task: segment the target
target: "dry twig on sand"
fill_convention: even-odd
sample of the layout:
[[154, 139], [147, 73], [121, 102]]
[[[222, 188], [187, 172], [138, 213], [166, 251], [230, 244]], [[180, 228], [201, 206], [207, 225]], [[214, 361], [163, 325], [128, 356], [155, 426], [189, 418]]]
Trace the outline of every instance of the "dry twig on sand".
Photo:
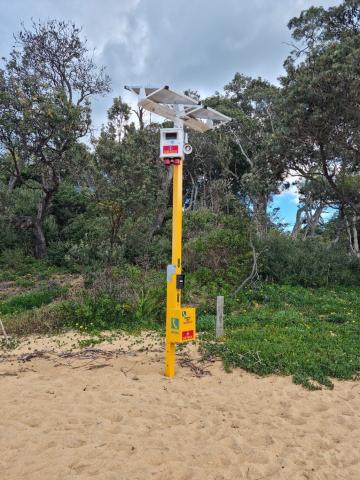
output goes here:
[[183, 354], [179, 359], [179, 365], [184, 368], [189, 368], [193, 372], [196, 377], [201, 377], [207, 375], [211, 375], [211, 372], [205, 368], [203, 367], [205, 366], [200, 365], [200, 362], [190, 358], [188, 354]]
[[[26, 353], [16, 356], [14, 355], [3, 357], [1, 361], [17, 361], [23, 363], [39, 358], [56, 361], [54, 367], [64, 365], [74, 369], [83, 368], [90, 370], [104, 368], [108, 366], [113, 366], [109, 363], [94, 363], [98, 360], [103, 359], [106, 361], [117, 358], [124, 355], [131, 356], [137, 356], [140, 352], [120, 349], [110, 351], [96, 348], [87, 348], [82, 350], [58, 352], [41, 350], [36, 350], [32, 352]], [[184, 368], [189, 368], [194, 375], [199, 378], [208, 375], [212, 374], [206, 367], [210, 364], [205, 364], [203, 359], [192, 359], [189, 354], [184, 352], [179, 355], [179, 365]], [[87, 362], [74, 366], [69, 362], [65, 361], [73, 359], [80, 360], [87, 360]], [[120, 369], [125, 375], [134, 368], [135, 364], [127, 370]], [[152, 353], [162, 353], [162, 350], [156, 349]], [[64, 364], [59, 360], [65, 360]], [[158, 361], [157, 357], [154, 361]]]

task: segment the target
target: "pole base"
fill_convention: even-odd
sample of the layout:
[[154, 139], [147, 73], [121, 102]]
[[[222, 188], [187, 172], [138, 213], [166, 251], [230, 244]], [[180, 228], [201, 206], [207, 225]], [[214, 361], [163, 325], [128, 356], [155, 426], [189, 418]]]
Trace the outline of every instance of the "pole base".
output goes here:
[[165, 376], [169, 378], [173, 378], [175, 375], [175, 361], [176, 363], [175, 354], [175, 343], [166, 342], [165, 357]]

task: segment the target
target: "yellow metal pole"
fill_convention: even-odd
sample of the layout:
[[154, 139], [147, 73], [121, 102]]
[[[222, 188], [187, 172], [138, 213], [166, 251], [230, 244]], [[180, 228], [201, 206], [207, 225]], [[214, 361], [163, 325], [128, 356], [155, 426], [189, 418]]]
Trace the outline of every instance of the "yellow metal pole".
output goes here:
[[170, 342], [170, 332], [171, 324], [170, 311], [176, 308], [180, 308], [181, 302], [181, 290], [176, 288], [176, 275], [181, 274], [182, 264], [181, 266], [182, 256], [182, 194], [183, 172], [183, 158], [178, 165], [173, 164], [173, 207], [172, 230], [172, 263], [173, 269], [170, 273], [170, 278], [167, 278], [167, 291], [166, 314], [166, 341], [165, 364], [165, 376], [172, 377], [175, 375], [175, 343]]

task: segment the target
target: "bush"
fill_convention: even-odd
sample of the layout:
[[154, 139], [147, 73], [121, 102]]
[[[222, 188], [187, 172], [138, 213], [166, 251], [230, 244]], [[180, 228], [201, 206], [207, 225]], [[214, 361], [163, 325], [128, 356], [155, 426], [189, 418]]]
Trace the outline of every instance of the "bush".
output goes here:
[[125, 265], [103, 272], [97, 272], [96, 276], [92, 271], [89, 276], [85, 280], [88, 288], [78, 300], [66, 302], [63, 307], [63, 311], [66, 318], [66, 324], [70, 327], [80, 328], [87, 331], [117, 328], [124, 329], [159, 328], [164, 324], [165, 314], [165, 273], [151, 270], [145, 271], [139, 267]]
[[216, 277], [224, 282], [236, 285], [243, 276], [247, 274], [250, 267], [249, 224], [246, 218], [211, 213], [207, 210], [200, 210], [192, 212], [188, 212], [184, 219], [184, 240], [184, 269], [197, 275], [199, 280], [203, 277], [205, 281], [209, 282], [209, 275], [212, 279]]
[[64, 325], [86, 332], [92, 332], [111, 329], [129, 330], [131, 331], [145, 329], [156, 329], [160, 328], [164, 321], [163, 306], [157, 290], [149, 290], [144, 296], [140, 296], [139, 300], [136, 304], [131, 304], [125, 301], [120, 301], [105, 292], [87, 292], [83, 294], [82, 298], [62, 303], [61, 310]]
[[55, 299], [62, 295], [67, 291], [63, 288], [50, 288], [52, 289], [41, 290], [37, 290], [26, 293], [24, 293], [11, 297], [0, 302], [0, 314], [5, 315], [19, 313], [26, 310], [35, 309], [43, 305], [51, 303]]
[[314, 287], [337, 285], [360, 285], [360, 259], [347, 254], [346, 250], [339, 245], [334, 245], [317, 237], [304, 240], [294, 240], [283, 234], [273, 232], [257, 248], [263, 252], [259, 260], [259, 272], [264, 280], [287, 284]]
[[65, 319], [61, 308], [62, 302], [53, 304], [45, 305], [29, 310], [3, 317], [3, 322], [8, 334], [20, 336], [38, 334], [47, 334], [59, 332], [65, 327]]
[[37, 260], [31, 256], [26, 254], [26, 252], [22, 249], [18, 248], [16, 249], [7, 249], [0, 253], [0, 268], [4, 271], [9, 271], [10, 274], [14, 273], [17, 277], [31, 274], [42, 278], [46, 278], [53, 273], [60, 270], [56, 269], [45, 260]]

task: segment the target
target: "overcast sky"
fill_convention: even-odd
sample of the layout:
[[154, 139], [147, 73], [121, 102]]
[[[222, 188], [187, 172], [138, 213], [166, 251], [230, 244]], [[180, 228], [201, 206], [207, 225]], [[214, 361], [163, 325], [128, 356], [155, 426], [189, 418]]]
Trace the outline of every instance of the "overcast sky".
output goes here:
[[19, 30], [22, 21], [29, 26], [31, 20], [55, 18], [72, 21], [81, 26], [90, 48], [94, 48], [98, 64], [105, 66], [112, 80], [112, 93], [105, 98], [93, 102], [94, 126], [98, 128], [105, 121], [106, 113], [114, 96], [121, 95], [130, 98], [123, 91], [123, 84], [155, 86], [168, 85], [180, 90], [188, 88], [197, 89], [204, 96], [219, 90], [232, 79], [236, 71], [253, 76], [261, 76], [274, 82], [282, 72], [282, 64], [290, 48], [286, 43], [291, 41], [286, 24], [291, 18], [312, 5], [327, 7], [341, 2], [333, 0], [101, 0], [0, 0], [0, 56], [7, 56], [13, 43], [12, 33]]
[[[282, 65], [291, 48], [288, 44], [291, 40], [287, 26], [288, 20], [313, 5], [328, 7], [341, 3], [336, 0], [59, 0], [0, 0], [0, 57], [7, 56], [13, 43], [13, 33], [20, 29], [21, 21], [30, 26], [31, 19], [53, 19], [70, 20], [83, 27], [83, 34], [88, 40], [89, 47], [94, 50], [97, 64], [105, 66], [112, 80], [112, 92], [104, 98], [93, 101], [93, 126], [97, 131], [106, 119], [106, 111], [111, 105], [113, 96], [121, 95], [128, 101], [134, 101], [129, 93], [123, 90], [124, 84], [135, 85], [156, 86], [169, 85], [176, 90], [195, 89], [205, 96], [223, 88], [233, 77], [237, 71], [253, 77], [261, 76], [273, 82], [282, 74]], [[294, 221], [298, 201], [295, 189], [275, 197], [273, 207], [279, 207], [282, 217], [291, 225]]]

